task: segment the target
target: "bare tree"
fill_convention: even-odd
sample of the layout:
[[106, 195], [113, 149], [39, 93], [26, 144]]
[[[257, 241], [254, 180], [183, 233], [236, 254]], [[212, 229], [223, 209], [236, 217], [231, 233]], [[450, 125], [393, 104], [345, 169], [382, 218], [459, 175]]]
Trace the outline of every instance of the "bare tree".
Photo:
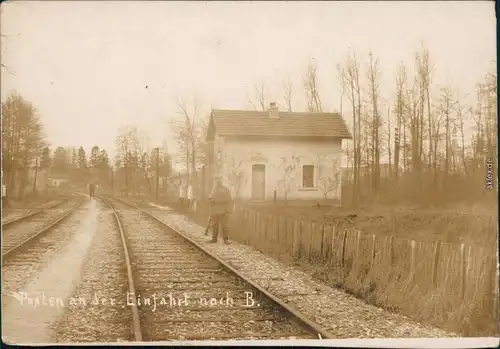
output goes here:
[[248, 100], [250, 105], [257, 111], [257, 110], [266, 111], [268, 106], [268, 95], [266, 83], [264, 81], [260, 81], [260, 82], [254, 84], [253, 89], [253, 95], [252, 97], [248, 96]]
[[[353, 148], [345, 151], [348, 161], [353, 167], [353, 183], [347, 180], [342, 184], [352, 187], [354, 206], [362, 200], [367, 205], [375, 193], [388, 197], [395, 193], [390, 199], [401, 199], [427, 205], [449, 203], [460, 198], [469, 200], [475, 192], [465, 188], [484, 186], [484, 173], [487, 159], [496, 159], [497, 95], [496, 74], [488, 73], [477, 87], [476, 108], [470, 108], [463, 102], [464, 98], [451, 89], [448, 85], [440, 89], [437, 95], [433, 95], [432, 76], [433, 68], [428, 50], [422, 45], [414, 55], [414, 76], [409, 77], [406, 67], [401, 63], [396, 76], [396, 92], [386, 118], [381, 116], [384, 100], [378, 90], [378, 80], [380, 76], [375, 59], [371, 55], [366, 78], [366, 92], [362, 92], [358, 65], [355, 54], [350, 54], [342, 66], [338, 66], [339, 78], [343, 92], [349, 99], [353, 115]], [[394, 181], [381, 181], [382, 160], [385, 155], [386, 142], [389, 159], [389, 177]], [[471, 145], [467, 144], [466, 136], [468, 120], [474, 121], [475, 127]], [[386, 119], [387, 127], [379, 131]], [[380, 190], [387, 184], [391, 186]]]
[[337, 193], [340, 186], [341, 181], [340, 160], [339, 158], [332, 158], [331, 156], [319, 155], [317, 157], [317, 167], [318, 175], [317, 173], [318, 187], [322, 192], [325, 201], [328, 200], [328, 195], [331, 193]]
[[306, 73], [303, 79], [304, 90], [305, 90], [307, 101], [307, 110], [310, 112], [322, 112], [322, 105], [318, 89], [318, 83], [317, 68], [311, 59], [308, 65]]
[[[401, 153], [401, 140], [402, 128], [405, 128], [404, 112], [406, 108], [405, 103], [404, 91], [406, 90], [406, 82], [407, 78], [405, 65], [401, 64], [398, 69], [396, 80], [396, 102], [394, 107], [394, 111], [396, 115], [396, 123], [394, 141], [394, 177], [397, 182], [399, 178], [399, 173]], [[405, 146], [405, 143], [402, 144]]]
[[472, 141], [472, 156], [470, 160], [471, 164], [471, 168], [474, 173], [479, 172], [484, 174], [485, 163], [488, 158], [493, 161], [497, 161], [495, 155], [497, 147], [496, 125], [498, 124], [497, 107], [497, 96], [496, 73], [488, 72], [481, 82], [476, 85], [476, 97], [477, 105], [471, 116], [475, 124], [475, 132]]
[[245, 185], [247, 179], [244, 172], [243, 167], [245, 160], [244, 158], [236, 157], [230, 154], [229, 153], [225, 161], [225, 165], [227, 177], [235, 198], [239, 198], [240, 196], [242, 187]]
[[284, 97], [285, 105], [288, 112], [292, 112], [292, 82], [288, 74], [283, 81]]
[[387, 144], [388, 158], [389, 172], [389, 176], [392, 177], [392, 172], [393, 174], [392, 167], [392, 140], [391, 133], [392, 135], [391, 122], [391, 111], [390, 104], [387, 111], [387, 129], [386, 133], [387, 135]]
[[444, 162], [444, 169], [442, 185], [443, 191], [447, 193], [447, 178], [450, 172], [451, 158], [452, 136], [451, 132], [452, 132], [454, 122], [452, 112], [455, 104], [450, 87], [442, 87], [441, 90], [441, 98], [440, 102], [439, 111], [438, 111], [442, 116], [444, 120], [445, 151]]
[[353, 119], [353, 192], [354, 206], [357, 206], [359, 202], [360, 180], [361, 148], [361, 93], [360, 82], [359, 65], [355, 54], [349, 54], [345, 63], [345, 67], [337, 66], [339, 77], [341, 83], [343, 92], [346, 94], [351, 104]]
[[418, 81], [415, 79], [411, 88], [407, 84], [405, 93], [405, 97], [407, 101], [405, 104], [407, 113], [409, 117], [408, 121], [411, 140], [410, 151], [411, 149], [411, 169], [413, 177], [413, 183], [412, 188], [414, 197], [418, 195], [422, 189], [422, 130], [423, 126], [421, 121], [423, 120], [418, 88]]
[[176, 139], [179, 150], [179, 157], [184, 163], [186, 167], [188, 185], [192, 185], [193, 195], [197, 200], [199, 194], [198, 165], [203, 165], [203, 142], [201, 109], [199, 98], [194, 97], [190, 108], [186, 101], [181, 96], [177, 100], [177, 118], [172, 120], [171, 127]]
[[379, 87], [380, 73], [378, 69], [378, 59], [374, 59], [372, 53], [369, 53], [370, 60], [367, 74], [371, 104], [371, 123], [370, 127], [371, 135], [371, 157], [373, 161], [372, 166], [372, 188], [377, 196], [379, 195], [380, 175], [380, 150], [381, 146], [380, 137], [380, 129], [382, 125], [382, 121], [379, 110], [380, 98]]
[[428, 163], [431, 164], [433, 160], [433, 143], [432, 130], [431, 126], [433, 117], [431, 110], [431, 104], [430, 89], [432, 69], [430, 65], [430, 58], [428, 49], [423, 45], [421, 45], [421, 50], [415, 54], [417, 72], [420, 85], [420, 98], [422, 114], [424, 110], [424, 104], [426, 101], [427, 113], [427, 121], [428, 143]]
[[135, 164], [135, 160], [133, 157], [134, 142], [133, 137], [133, 128], [129, 126], [119, 128], [118, 134], [115, 141], [116, 149], [116, 155], [115, 162], [118, 169], [118, 173], [121, 173], [123, 178], [124, 186], [122, 186], [122, 191], [127, 197], [131, 186], [133, 189], [133, 180], [131, 174], [134, 169]]
[[133, 165], [131, 169], [132, 173], [133, 183], [133, 188], [134, 192], [141, 192], [141, 184], [147, 181], [147, 163], [144, 158], [144, 154], [149, 153], [150, 149], [150, 140], [147, 134], [143, 131], [134, 126], [130, 128], [129, 132], [130, 144], [132, 149], [131, 152], [133, 160]]
[[276, 185], [276, 191], [283, 194], [283, 197], [286, 202], [291, 191], [292, 191], [294, 184], [296, 184], [299, 166], [299, 157], [293, 152], [289, 157], [285, 156], [280, 157], [280, 161], [276, 169], [281, 176]]

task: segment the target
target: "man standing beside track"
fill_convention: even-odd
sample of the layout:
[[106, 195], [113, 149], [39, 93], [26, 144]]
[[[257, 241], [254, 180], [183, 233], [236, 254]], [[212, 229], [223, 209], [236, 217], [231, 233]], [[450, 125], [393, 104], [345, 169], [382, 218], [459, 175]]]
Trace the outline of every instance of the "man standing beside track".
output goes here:
[[95, 185], [94, 183], [90, 183], [89, 186], [89, 195], [90, 199], [93, 199], [95, 194]]
[[5, 186], [2, 181], [2, 205], [4, 208], [8, 207], [7, 194], [6, 186]]
[[228, 234], [228, 226], [227, 228], [228, 219], [232, 206], [232, 198], [229, 189], [222, 184], [222, 177], [219, 175], [214, 176], [215, 186], [213, 191], [208, 200], [210, 201], [211, 205], [211, 217], [213, 233], [211, 242], [217, 242], [218, 236], [219, 224], [221, 228], [224, 241], [227, 245], [229, 243]]

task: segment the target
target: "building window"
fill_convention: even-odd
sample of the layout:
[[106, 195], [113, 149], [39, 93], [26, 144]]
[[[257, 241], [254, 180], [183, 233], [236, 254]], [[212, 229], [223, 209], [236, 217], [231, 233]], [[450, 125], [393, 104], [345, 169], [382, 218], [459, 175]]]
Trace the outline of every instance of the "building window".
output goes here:
[[302, 168], [302, 187], [305, 188], [315, 188], [314, 177], [314, 165], [303, 165]]

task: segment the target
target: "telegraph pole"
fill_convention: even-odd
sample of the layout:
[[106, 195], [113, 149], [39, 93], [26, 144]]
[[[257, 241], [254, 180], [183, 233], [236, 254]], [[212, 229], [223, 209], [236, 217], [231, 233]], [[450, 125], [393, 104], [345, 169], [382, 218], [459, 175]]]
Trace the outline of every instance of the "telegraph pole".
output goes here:
[[35, 195], [36, 191], [37, 179], [38, 173], [38, 169], [39, 165], [38, 160], [39, 160], [37, 155], [36, 159], [35, 168], [35, 172], [33, 186], [33, 192]]
[[154, 149], [156, 149], [156, 199], [158, 202], [159, 190], [159, 147], [158, 147]]
[[114, 196], [114, 169], [115, 168], [111, 167], [111, 186], [112, 196]]

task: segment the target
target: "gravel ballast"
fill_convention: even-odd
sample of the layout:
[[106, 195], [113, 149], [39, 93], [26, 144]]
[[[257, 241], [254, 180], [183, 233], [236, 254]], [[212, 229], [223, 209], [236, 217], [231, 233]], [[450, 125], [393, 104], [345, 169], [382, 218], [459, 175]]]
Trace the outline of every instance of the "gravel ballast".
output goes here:
[[186, 235], [201, 245], [208, 251], [224, 260], [243, 275], [270, 292], [320, 325], [338, 338], [428, 338], [459, 337], [459, 335], [417, 322], [399, 314], [394, 314], [377, 307], [368, 304], [339, 290], [327, 286], [315, 280], [306, 273], [297, 268], [289, 266], [249, 247], [233, 241], [230, 245], [209, 243], [210, 237], [204, 236], [205, 228], [195, 223], [185, 216], [168, 209], [150, 208], [149, 211], [173, 228]]
[[[253, 289], [247, 285], [243, 285], [240, 279], [223, 269], [218, 262], [193, 246], [182, 237], [161, 225], [150, 217], [132, 208], [121, 204], [115, 206], [121, 218], [130, 254], [132, 270], [134, 274], [136, 295], [141, 297], [142, 301], [138, 308], [143, 341], [199, 340], [220, 339], [225, 340], [250, 336], [269, 338], [291, 335], [300, 338], [316, 338], [312, 334], [287, 319], [276, 319], [273, 312], [273, 305], [263, 299], [248, 306], [245, 292]], [[257, 317], [251, 318], [246, 312], [254, 314], [258, 308]], [[152, 298], [157, 300], [147, 304], [144, 300]]]
[[[58, 319], [68, 304], [68, 297], [72, 292], [73, 286], [80, 276], [79, 272], [98, 226], [95, 201], [85, 203], [73, 216], [68, 218], [67, 224], [63, 224], [48, 234], [59, 233], [69, 238], [65, 244], [59, 244], [57, 250], [50, 255], [50, 259], [36, 270], [22, 287], [17, 289], [3, 290], [2, 295], [5, 301], [2, 315], [3, 337], [6, 342], [14, 344], [54, 343], [54, 334], [51, 327]], [[22, 275], [20, 270], [7, 270], [3, 267], [4, 284], [11, 285], [8, 280], [12, 279], [13, 274]], [[10, 276], [4, 277], [10, 272]]]
[[[99, 223], [98, 230], [94, 237], [83, 267], [80, 280], [70, 296], [76, 299], [80, 297], [86, 300], [86, 305], [66, 307], [64, 313], [55, 328], [57, 343], [85, 342], [113, 342], [134, 340], [131, 336], [131, 314], [130, 307], [123, 307], [128, 288], [122, 243], [119, 232], [116, 227], [112, 211], [103, 203], [97, 202], [99, 215], [98, 219]], [[106, 304], [96, 304], [95, 298], [107, 300]], [[111, 298], [116, 301], [115, 305], [111, 305]]]

